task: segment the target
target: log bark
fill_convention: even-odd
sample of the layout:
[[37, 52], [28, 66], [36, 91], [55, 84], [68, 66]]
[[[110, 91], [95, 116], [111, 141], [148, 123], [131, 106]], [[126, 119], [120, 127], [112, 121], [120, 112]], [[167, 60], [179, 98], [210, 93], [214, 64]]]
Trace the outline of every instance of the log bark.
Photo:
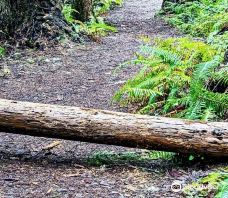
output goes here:
[[183, 153], [201, 153], [216, 156], [228, 156], [228, 122], [216, 122], [206, 123], [161, 117], [156, 117], [100, 110], [67, 106], [63, 106], [15, 101], [0, 99], [0, 130], [4, 132], [44, 137], [57, 138], [95, 143], [107, 144], [150, 149], [173, 151]]

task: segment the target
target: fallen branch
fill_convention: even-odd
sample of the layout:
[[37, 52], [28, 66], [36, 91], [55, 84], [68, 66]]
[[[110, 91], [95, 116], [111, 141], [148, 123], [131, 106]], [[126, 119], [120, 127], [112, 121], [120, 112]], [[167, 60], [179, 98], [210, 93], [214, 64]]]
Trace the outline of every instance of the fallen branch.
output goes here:
[[172, 151], [184, 153], [202, 153], [217, 156], [228, 156], [228, 122], [216, 122], [206, 123], [160, 117], [156, 117], [100, 110], [67, 106], [63, 106], [15, 101], [0, 99], [0, 127], [2, 132], [21, 134], [34, 136], [38, 136], [96, 143], [151, 149]]

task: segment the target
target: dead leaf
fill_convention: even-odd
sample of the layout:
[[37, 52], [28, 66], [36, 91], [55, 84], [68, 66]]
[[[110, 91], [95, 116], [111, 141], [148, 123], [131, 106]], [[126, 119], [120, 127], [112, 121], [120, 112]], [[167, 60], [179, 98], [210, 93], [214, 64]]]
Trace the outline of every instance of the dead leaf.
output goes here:
[[50, 194], [53, 190], [53, 188], [50, 188], [47, 192], [46, 194]]
[[50, 150], [60, 145], [62, 143], [59, 141], [53, 141], [52, 143], [42, 148], [42, 150]]
[[74, 173], [76, 174], [72, 174], [64, 175], [64, 177], [76, 177], [81, 175], [78, 173]]

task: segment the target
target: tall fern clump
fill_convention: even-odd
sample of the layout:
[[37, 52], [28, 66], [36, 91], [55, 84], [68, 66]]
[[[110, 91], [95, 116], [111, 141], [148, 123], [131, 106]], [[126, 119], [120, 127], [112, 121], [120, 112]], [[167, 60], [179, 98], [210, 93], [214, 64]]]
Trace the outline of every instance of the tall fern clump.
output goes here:
[[142, 64], [142, 69], [134, 78], [130, 80], [118, 91], [114, 97], [114, 99], [123, 105], [132, 104], [133, 103], [138, 105], [139, 113], [154, 115], [159, 115], [195, 119], [208, 120], [213, 118], [218, 119], [224, 118], [226, 110], [228, 106], [228, 96], [224, 93], [214, 92], [212, 89], [214, 81], [228, 84], [227, 78], [228, 76], [223, 74], [228, 72], [227, 70], [217, 70], [221, 61], [221, 57], [215, 54], [218, 52], [212, 47], [202, 42], [192, 40], [188, 38], [171, 38], [164, 40], [157, 40], [153, 46], [148, 45], [144, 45], [141, 47], [136, 59], [127, 63]]
[[138, 54], [136, 59], [128, 62], [130, 64], [138, 64], [142, 65], [141, 71], [132, 79], [127, 82], [114, 96], [114, 100], [124, 105], [132, 104], [138, 107], [138, 112], [146, 114], [185, 118], [189, 119], [212, 120], [227, 119], [228, 115], [228, 68], [227, 61], [224, 55], [228, 48], [228, 0], [199, 0], [197, 1], [188, 1], [180, 3], [175, 3], [167, 1], [163, 9], [160, 13], [164, 19], [187, 34], [197, 37], [201, 37], [201, 41], [185, 38], [158, 40], [152, 45], [147, 44], [142, 46]]

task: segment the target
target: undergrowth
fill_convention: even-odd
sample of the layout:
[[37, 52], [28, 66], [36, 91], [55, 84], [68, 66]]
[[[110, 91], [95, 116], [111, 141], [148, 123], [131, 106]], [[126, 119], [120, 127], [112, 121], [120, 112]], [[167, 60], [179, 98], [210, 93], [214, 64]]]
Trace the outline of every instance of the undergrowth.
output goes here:
[[[157, 39], [151, 43], [147, 40], [145, 44], [141, 46], [139, 50], [136, 54], [136, 58], [120, 65], [119, 69], [126, 66], [140, 65], [141, 69], [135, 76], [124, 84], [114, 96], [114, 100], [123, 106], [130, 106], [137, 110], [137, 113], [159, 116], [173, 117], [204, 121], [217, 120], [228, 120], [228, 59], [225, 53], [228, 49], [228, 4], [227, 0], [200, 0], [198, 1], [185, 1], [178, 3], [167, 2], [160, 14], [166, 21], [188, 35], [187, 37], [179, 38]], [[210, 193], [214, 193], [216, 198], [221, 198], [228, 197], [228, 173], [215, 172], [210, 174], [196, 183], [194, 183], [185, 188], [185, 194], [189, 197], [210, 197]], [[211, 192], [209, 188], [201, 189], [197, 188], [200, 184], [205, 184], [214, 186]], [[193, 153], [189, 158], [190, 161], [196, 157]]]
[[227, 11], [228, 7], [228, 0], [200, 0], [198, 1], [189, 1], [181, 3], [166, 2], [164, 7], [160, 14], [165, 20], [185, 33], [195, 37], [201, 37], [200, 39], [180, 38], [158, 39], [152, 45], [148, 43], [142, 46], [137, 54], [137, 58], [121, 65], [122, 66], [134, 64], [139, 65], [143, 65], [141, 71], [124, 85], [114, 96], [114, 100], [125, 106], [130, 104], [137, 107], [138, 113], [171, 117], [176, 117], [189, 119], [206, 121], [211, 120], [223, 120], [227, 119], [228, 105], [228, 64], [224, 55], [228, 47], [228, 15]]
[[[147, 41], [146, 45], [141, 46], [139, 51], [136, 55], [136, 59], [128, 61], [120, 66], [120, 68], [129, 65], [141, 65], [141, 69], [139, 73], [127, 82], [114, 96], [114, 100], [125, 106], [131, 105], [137, 107], [138, 113], [153, 115], [160, 115], [170, 117], [175, 117], [206, 121], [211, 120], [226, 120], [228, 116], [228, 60], [227, 56], [228, 52], [228, 0], [200, 0], [196, 1], [184, 1], [181, 3], [166, 2], [165, 6], [160, 14], [167, 22], [190, 36], [181, 38], [157, 39], [152, 44]], [[184, 188], [184, 194], [188, 197], [205, 197], [228, 198], [228, 174], [227, 170], [213, 172]]]
[[149, 161], [152, 160], [162, 159], [171, 160], [174, 158], [175, 154], [171, 152], [155, 151], [148, 152], [141, 154], [142, 153], [130, 152], [116, 153], [112, 152], [105, 151], [101, 152], [97, 152], [88, 157], [87, 162], [90, 165], [94, 166], [111, 165], [116, 165], [134, 163], [144, 163]]
[[191, 1], [181, 4], [169, 2], [167, 1], [164, 8], [161, 12], [167, 22], [176, 27], [185, 33], [192, 35], [196, 37], [201, 37], [207, 40], [208, 43], [215, 45], [221, 50], [226, 50], [228, 45], [228, 35], [227, 31], [228, 27], [228, 0], [199, 0], [197, 1]]
[[122, 0], [94, 0], [93, 2], [94, 12], [96, 16], [99, 16], [106, 13], [107, 11], [111, 9], [115, 6], [121, 6], [122, 4]]
[[224, 169], [216, 171], [214, 171], [208, 174], [207, 176], [203, 177], [196, 181], [184, 187], [183, 192], [187, 198], [209, 197], [220, 198], [227, 198], [228, 196], [228, 175], [227, 168], [224, 168]]
[[122, 0], [98, 0], [93, 2], [93, 11], [92, 13], [89, 21], [83, 23], [73, 17], [74, 12], [77, 12], [77, 10], [73, 9], [71, 5], [69, 4], [65, 4], [62, 11], [66, 21], [71, 25], [73, 31], [72, 36], [74, 39], [78, 39], [80, 33], [84, 33], [90, 36], [103, 36], [107, 34], [109, 32], [117, 32], [117, 29], [114, 27], [105, 23], [102, 14], [106, 13], [109, 10], [115, 5], [116, 6], [121, 6], [122, 4]]
[[224, 119], [228, 106], [227, 86], [228, 84], [228, 72], [227, 67], [220, 65], [223, 59], [217, 52], [215, 48], [200, 41], [195, 41], [188, 38], [171, 38], [167, 39], [157, 39], [152, 47], [150, 44], [142, 45], [136, 59], [123, 64], [122, 66], [129, 64], [138, 64], [142, 65], [142, 69], [134, 78], [129, 80], [114, 96], [114, 100], [119, 102], [123, 105], [134, 104], [138, 106], [138, 112], [143, 114], [160, 115], [171, 117], [179, 117], [181, 118], [206, 120]]

